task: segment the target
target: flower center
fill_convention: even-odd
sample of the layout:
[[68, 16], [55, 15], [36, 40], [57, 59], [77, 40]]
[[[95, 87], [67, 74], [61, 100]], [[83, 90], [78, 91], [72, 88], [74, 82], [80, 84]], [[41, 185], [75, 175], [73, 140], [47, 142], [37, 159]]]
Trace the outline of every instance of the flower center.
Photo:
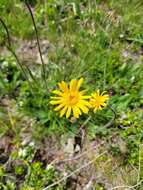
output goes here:
[[68, 104], [71, 106], [75, 105], [78, 101], [78, 96], [75, 94], [69, 94], [68, 99]]
[[95, 105], [99, 107], [100, 106], [102, 102], [102, 98], [98, 97], [99, 98], [95, 100], [94, 103]]

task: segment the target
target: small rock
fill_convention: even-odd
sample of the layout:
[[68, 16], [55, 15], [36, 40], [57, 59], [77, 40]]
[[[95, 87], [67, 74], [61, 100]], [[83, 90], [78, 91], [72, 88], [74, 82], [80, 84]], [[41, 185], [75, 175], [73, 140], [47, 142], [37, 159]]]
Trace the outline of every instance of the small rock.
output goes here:
[[81, 149], [79, 145], [77, 144], [74, 151], [76, 152], [74, 153], [80, 152]]
[[70, 154], [68, 155], [73, 156], [74, 152], [74, 138], [69, 138], [67, 141], [67, 143], [64, 148], [64, 152]]

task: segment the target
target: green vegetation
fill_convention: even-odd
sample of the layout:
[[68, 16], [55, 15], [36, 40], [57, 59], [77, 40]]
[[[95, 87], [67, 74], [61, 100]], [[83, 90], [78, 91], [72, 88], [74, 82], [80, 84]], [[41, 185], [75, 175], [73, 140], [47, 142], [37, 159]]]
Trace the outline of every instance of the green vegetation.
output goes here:
[[[142, 145], [143, 141], [143, 36], [142, 32], [143, 24], [142, 20], [143, 12], [143, 3], [139, 0], [121, 0], [117, 1], [111, 0], [37, 0], [27, 1], [30, 5], [34, 16], [39, 38], [42, 55], [45, 65], [43, 70], [37, 46], [36, 35], [30, 14], [23, 0], [0, 0], [0, 17], [7, 27], [10, 35], [12, 47], [9, 47], [8, 36], [1, 22], [0, 23], [0, 142], [0, 189], [5, 190], [42, 190], [57, 181], [65, 177], [63, 181], [48, 189], [53, 190], [82, 189], [87, 188], [88, 185], [97, 190], [111, 189], [117, 186], [123, 186], [118, 188], [120, 190], [124, 189], [128, 186], [138, 190], [143, 190], [143, 149]], [[109, 104], [111, 107], [107, 107], [102, 110], [95, 113], [89, 112], [89, 115], [83, 114], [79, 119], [75, 120], [74, 118], [68, 119], [64, 117], [60, 118], [58, 113], [54, 111], [53, 106], [49, 104], [50, 98], [52, 91], [57, 87], [57, 83], [63, 80], [68, 82], [72, 79], [78, 79], [82, 77], [84, 78], [83, 88], [85, 88], [89, 94], [95, 90], [100, 89], [107, 92], [110, 96]], [[92, 160], [92, 166], [87, 168], [82, 169], [67, 178], [66, 176]], [[105, 154], [96, 159], [103, 151], [107, 151]], [[80, 158], [75, 159], [79, 154], [84, 154]], [[96, 145], [100, 145], [98, 149], [92, 147]], [[116, 120], [114, 117], [114, 109], [116, 113]], [[70, 161], [64, 161], [70, 158], [74, 160]], [[17, 57], [14, 57], [14, 51]], [[18, 58], [19, 62], [15, 59]]]

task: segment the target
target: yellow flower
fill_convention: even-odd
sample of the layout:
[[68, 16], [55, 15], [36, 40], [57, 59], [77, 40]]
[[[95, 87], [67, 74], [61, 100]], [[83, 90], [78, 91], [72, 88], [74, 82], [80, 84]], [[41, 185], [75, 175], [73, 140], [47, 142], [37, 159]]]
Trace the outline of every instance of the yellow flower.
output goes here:
[[85, 95], [86, 90], [79, 91], [80, 87], [83, 82], [83, 78], [82, 78], [78, 80], [73, 79], [71, 80], [69, 85], [65, 82], [63, 81], [59, 83], [58, 84], [60, 90], [55, 90], [52, 92], [58, 96], [54, 97], [51, 97], [51, 99], [50, 104], [55, 105], [56, 105], [55, 111], [60, 111], [60, 117], [61, 117], [65, 114], [66, 114], [66, 118], [69, 118], [73, 111], [73, 115], [75, 118], [79, 118], [79, 117], [82, 113], [88, 113], [90, 105], [88, 101], [85, 99], [89, 99], [91, 97]]
[[91, 106], [94, 110], [95, 113], [98, 109], [100, 110], [108, 104], [104, 102], [106, 102], [109, 98], [109, 95], [104, 93], [106, 92], [105, 91], [100, 94], [100, 91], [99, 90], [95, 91], [95, 92], [91, 94], [90, 102]]

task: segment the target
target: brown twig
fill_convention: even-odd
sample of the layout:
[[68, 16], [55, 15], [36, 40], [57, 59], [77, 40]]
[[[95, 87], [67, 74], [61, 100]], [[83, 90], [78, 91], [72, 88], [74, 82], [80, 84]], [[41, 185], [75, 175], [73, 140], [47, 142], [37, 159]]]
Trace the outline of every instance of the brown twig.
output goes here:
[[139, 186], [143, 183], [143, 179], [141, 180], [136, 184], [132, 186], [128, 186], [126, 185], [113, 187], [111, 190], [113, 190], [121, 188], [126, 188], [134, 190], [137, 190], [134, 188]]

